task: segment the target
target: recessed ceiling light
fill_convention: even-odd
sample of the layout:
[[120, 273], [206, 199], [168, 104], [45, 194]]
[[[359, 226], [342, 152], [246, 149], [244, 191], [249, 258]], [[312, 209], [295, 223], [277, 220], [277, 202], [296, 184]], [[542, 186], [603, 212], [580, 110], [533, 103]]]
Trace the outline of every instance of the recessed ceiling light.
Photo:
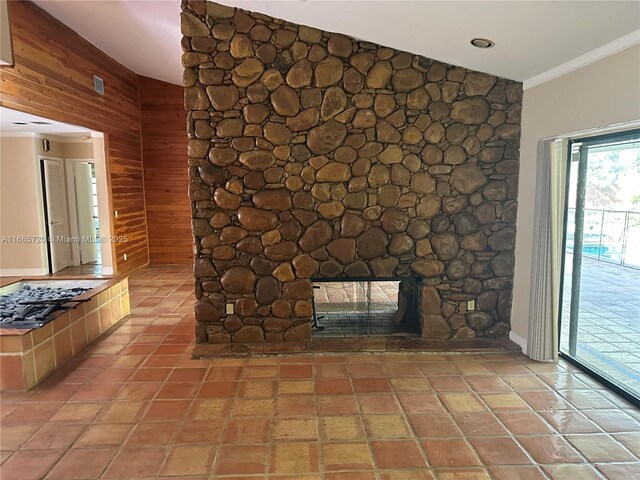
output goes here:
[[488, 39], [482, 38], [473, 38], [470, 43], [475, 47], [483, 49], [487, 49], [492, 47], [495, 45], [494, 42]]
[[15, 125], [26, 125], [29, 123], [25, 122], [11, 122]]

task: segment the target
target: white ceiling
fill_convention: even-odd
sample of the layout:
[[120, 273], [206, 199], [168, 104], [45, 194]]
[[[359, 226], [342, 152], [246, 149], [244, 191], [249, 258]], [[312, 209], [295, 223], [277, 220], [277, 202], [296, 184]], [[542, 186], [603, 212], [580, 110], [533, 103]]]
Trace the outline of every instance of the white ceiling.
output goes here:
[[53, 120], [21, 112], [0, 106], [0, 131], [2, 135], [7, 136], [34, 133], [73, 137], [91, 136], [96, 134], [84, 127], [58, 122]]
[[177, 84], [182, 84], [180, 16], [180, 0], [36, 0], [35, 3], [122, 64], [139, 74]]
[[[395, 1], [311, 0], [307, 1], [255, 0], [221, 0], [220, 3], [237, 6], [294, 22], [344, 34], [462, 66], [521, 81], [529, 79], [624, 36], [640, 37], [640, 1], [619, 1], [613, 0], [583, 1]], [[177, 84], [182, 83], [182, 69], [180, 62], [179, 0], [114, 0], [104, 1], [34, 0], [37, 4], [114, 58], [137, 73]], [[483, 51], [468, 44], [472, 37], [489, 38], [495, 42], [495, 47]]]

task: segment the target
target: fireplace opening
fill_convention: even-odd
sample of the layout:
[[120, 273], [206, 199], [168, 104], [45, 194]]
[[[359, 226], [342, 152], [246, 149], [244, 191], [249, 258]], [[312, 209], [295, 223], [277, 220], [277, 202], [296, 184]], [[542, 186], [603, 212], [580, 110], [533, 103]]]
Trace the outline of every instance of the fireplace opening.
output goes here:
[[313, 281], [313, 304], [312, 337], [331, 337], [407, 335], [420, 335], [420, 322], [418, 318], [417, 282], [411, 279], [377, 280], [318, 279]]

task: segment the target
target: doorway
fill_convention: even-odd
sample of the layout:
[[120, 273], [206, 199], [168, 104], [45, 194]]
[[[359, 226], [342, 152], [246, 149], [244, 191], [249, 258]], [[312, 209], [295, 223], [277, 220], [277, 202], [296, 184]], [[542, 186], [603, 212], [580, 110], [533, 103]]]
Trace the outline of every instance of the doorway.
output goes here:
[[[44, 275], [49, 274], [83, 276], [110, 275], [114, 273], [114, 250], [112, 224], [113, 209], [108, 181], [109, 173], [106, 157], [106, 138], [103, 133], [10, 109], [0, 106], [0, 130], [2, 134], [0, 162], [0, 189], [2, 196], [0, 219], [0, 230], [3, 236], [18, 240], [0, 243], [0, 274], [4, 276]], [[53, 243], [49, 249], [48, 239]]]
[[617, 134], [572, 140], [569, 144], [565, 237], [563, 255], [563, 281], [561, 290], [560, 333], [559, 353], [615, 390], [625, 392], [629, 396], [640, 399], [640, 325], [637, 320], [640, 313], [640, 129]]
[[41, 157], [42, 193], [46, 232], [46, 242], [49, 274], [80, 275], [101, 275], [101, 250], [100, 221], [95, 160], [91, 159], [66, 159]]

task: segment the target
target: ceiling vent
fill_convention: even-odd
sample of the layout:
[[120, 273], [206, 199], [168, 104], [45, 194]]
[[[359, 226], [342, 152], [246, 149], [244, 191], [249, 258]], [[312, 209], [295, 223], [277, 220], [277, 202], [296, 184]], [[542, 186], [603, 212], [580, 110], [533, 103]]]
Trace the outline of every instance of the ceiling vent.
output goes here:
[[94, 75], [93, 80], [94, 87], [95, 91], [101, 95], [104, 95], [105, 91], [104, 90], [104, 81], [103, 79], [99, 77]]

